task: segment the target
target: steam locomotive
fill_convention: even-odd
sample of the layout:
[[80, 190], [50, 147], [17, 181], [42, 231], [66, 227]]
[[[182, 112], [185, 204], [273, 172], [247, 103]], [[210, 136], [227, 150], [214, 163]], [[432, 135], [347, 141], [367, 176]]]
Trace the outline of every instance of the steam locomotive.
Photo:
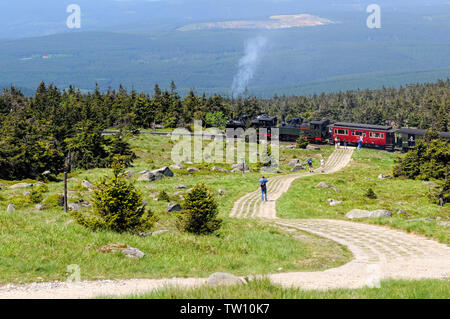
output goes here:
[[[295, 118], [287, 122], [283, 119], [279, 126], [277, 126], [277, 118], [263, 114], [258, 116], [254, 120], [250, 120], [248, 116], [244, 116], [240, 119], [233, 119], [227, 122], [226, 128], [240, 128], [244, 129], [252, 127], [258, 130], [258, 137], [270, 140], [272, 136], [272, 128], [279, 128], [279, 141], [295, 141], [300, 137], [305, 137], [310, 143], [319, 144], [334, 144], [337, 139], [342, 143], [346, 142], [349, 146], [355, 146], [362, 137], [364, 147], [378, 148], [390, 151], [399, 150], [405, 152], [414, 148], [417, 140], [424, 138], [426, 131], [417, 129], [405, 128], [398, 129], [388, 125], [384, 126], [380, 125], [339, 122], [330, 125], [330, 120], [322, 120], [318, 119], [309, 121], [305, 121], [300, 118]], [[442, 132], [439, 134], [441, 138], [450, 139], [450, 132]]]

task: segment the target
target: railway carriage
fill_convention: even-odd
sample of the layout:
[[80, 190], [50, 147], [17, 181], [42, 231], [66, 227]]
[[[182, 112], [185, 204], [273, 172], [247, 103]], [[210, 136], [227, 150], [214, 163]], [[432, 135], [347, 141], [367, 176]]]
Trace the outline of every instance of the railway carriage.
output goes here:
[[364, 146], [389, 150], [394, 150], [395, 142], [395, 129], [391, 126], [386, 126], [365, 124], [349, 123], [339, 122], [329, 126], [331, 130], [333, 141], [338, 137], [342, 144], [346, 141], [350, 145], [357, 145], [362, 135]]

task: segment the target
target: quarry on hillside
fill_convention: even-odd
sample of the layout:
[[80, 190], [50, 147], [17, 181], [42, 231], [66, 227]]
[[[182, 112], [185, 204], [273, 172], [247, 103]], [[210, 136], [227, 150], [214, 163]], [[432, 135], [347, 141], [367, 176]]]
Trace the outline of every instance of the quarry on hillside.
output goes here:
[[242, 20], [231, 21], [215, 22], [191, 24], [182, 27], [177, 30], [181, 31], [189, 31], [213, 29], [278, 29], [300, 27], [304, 27], [319, 26], [332, 23], [335, 23], [331, 20], [308, 14], [298, 14], [294, 15], [278, 15], [270, 16], [269, 20], [262, 21]]

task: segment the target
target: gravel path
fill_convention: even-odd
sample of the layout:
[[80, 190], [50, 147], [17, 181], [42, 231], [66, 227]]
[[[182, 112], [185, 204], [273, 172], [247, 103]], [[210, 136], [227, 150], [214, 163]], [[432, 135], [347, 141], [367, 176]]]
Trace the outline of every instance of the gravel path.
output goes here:
[[[416, 279], [429, 278], [444, 279], [450, 277], [450, 247], [422, 237], [383, 227], [339, 220], [284, 220], [276, 217], [276, 200], [287, 190], [295, 179], [309, 175], [312, 173], [299, 173], [271, 178], [268, 186], [269, 202], [261, 203], [259, 189], [244, 196], [236, 202], [230, 214], [233, 218], [260, 218], [287, 230], [301, 230], [333, 240], [347, 247], [354, 254], [354, 260], [340, 267], [318, 272], [298, 272], [274, 274], [267, 276], [273, 282], [288, 287], [299, 287], [307, 289], [358, 288], [368, 285], [376, 285], [379, 280], [390, 278], [395, 279]], [[60, 282], [0, 287], [0, 298], [91, 298], [108, 295], [120, 296], [144, 292], [168, 286], [195, 287], [206, 284], [207, 278], [174, 278], [170, 279], [141, 279], [110, 281], [85, 282], [70, 284]], [[326, 164], [325, 173], [329, 174], [338, 171], [350, 163], [354, 149], [338, 149], [331, 155]]]

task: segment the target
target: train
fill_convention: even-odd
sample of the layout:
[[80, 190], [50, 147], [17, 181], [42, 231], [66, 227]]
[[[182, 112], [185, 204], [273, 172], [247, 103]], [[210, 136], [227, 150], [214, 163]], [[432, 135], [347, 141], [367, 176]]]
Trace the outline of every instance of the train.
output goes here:
[[[239, 119], [232, 119], [228, 121], [226, 128], [241, 128], [245, 129], [251, 127], [258, 130], [258, 138], [270, 140], [272, 136], [272, 128], [279, 128], [279, 141], [293, 142], [302, 137], [306, 138], [311, 144], [334, 144], [337, 139], [342, 143], [346, 142], [350, 146], [356, 146], [362, 137], [364, 147], [376, 148], [391, 151], [399, 151], [406, 152], [414, 148], [417, 140], [425, 138], [426, 130], [410, 128], [395, 128], [389, 125], [377, 125], [356, 123], [340, 122], [332, 123], [328, 120], [324, 120], [318, 119], [307, 121], [300, 118], [294, 118], [288, 121], [282, 120], [279, 126], [277, 117], [262, 114], [251, 120], [247, 115]], [[450, 132], [440, 132], [439, 136], [444, 139], [450, 139]]]

